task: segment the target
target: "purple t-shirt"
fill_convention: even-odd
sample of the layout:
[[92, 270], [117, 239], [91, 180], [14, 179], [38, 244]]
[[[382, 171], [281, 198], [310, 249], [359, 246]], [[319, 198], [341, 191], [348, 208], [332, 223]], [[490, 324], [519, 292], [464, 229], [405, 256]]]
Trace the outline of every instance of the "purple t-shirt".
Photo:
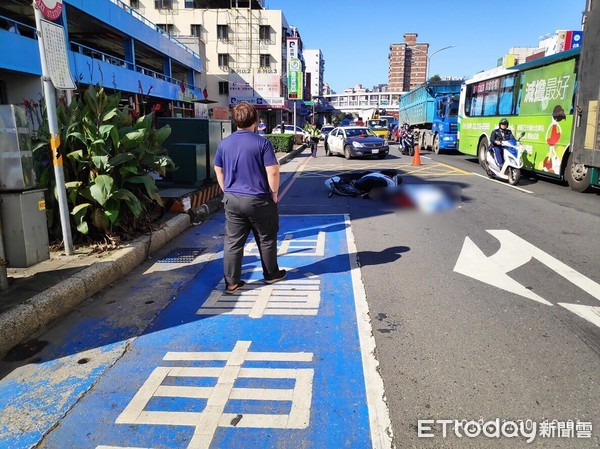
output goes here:
[[278, 164], [273, 147], [268, 139], [247, 130], [238, 130], [221, 141], [217, 148], [214, 161], [215, 166], [222, 168], [224, 177], [224, 192], [247, 196], [256, 196], [271, 195], [265, 167]]

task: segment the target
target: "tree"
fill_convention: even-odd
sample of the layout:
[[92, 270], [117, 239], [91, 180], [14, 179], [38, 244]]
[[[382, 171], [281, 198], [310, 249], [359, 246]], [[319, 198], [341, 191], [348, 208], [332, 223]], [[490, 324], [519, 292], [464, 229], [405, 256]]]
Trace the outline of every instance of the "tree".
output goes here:
[[440, 75], [437, 74], [432, 76], [429, 79], [430, 82], [433, 82], [442, 81], [442, 79]]

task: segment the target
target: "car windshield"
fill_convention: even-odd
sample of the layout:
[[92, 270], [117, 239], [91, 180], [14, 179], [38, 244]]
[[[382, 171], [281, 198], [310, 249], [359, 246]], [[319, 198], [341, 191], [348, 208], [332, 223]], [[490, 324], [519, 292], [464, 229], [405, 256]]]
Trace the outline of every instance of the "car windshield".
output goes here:
[[345, 130], [346, 132], [346, 136], [349, 137], [358, 138], [373, 137], [377, 137], [370, 129], [366, 128], [349, 128]]
[[335, 128], [332, 126], [323, 126], [322, 129], [322, 131], [330, 131]]
[[368, 126], [372, 128], [386, 128], [387, 126], [387, 121], [383, 120], [369, 120], [368, 122]]

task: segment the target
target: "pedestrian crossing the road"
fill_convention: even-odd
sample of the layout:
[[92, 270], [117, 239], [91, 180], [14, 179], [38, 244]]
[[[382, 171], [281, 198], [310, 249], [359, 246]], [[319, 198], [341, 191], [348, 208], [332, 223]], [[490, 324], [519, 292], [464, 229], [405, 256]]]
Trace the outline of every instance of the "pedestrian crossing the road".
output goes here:
[[245, 252], [242, 278], [247, 284], [233, 295], [224, 293], [222, 259], [218, 255], [190, 282], [142, 335], [131, 342], [129, 349], [117, 363], [108, 370], [47, 437], [40, 448], [80, 447], [73, 442], [88, 441], [86, 447], [101, 449], [145, 448], [299, 448], [349, 447], [382, 449], [391, 447], [391, 432], [381, 379], [378, 373], [373, 340], [348, 217], [343, 215], [308, 215], [304, 216], [282, 216], [280, 222], [279, 265], [288, 270], [288, 277], [274, 284], [266, 284], [262, 278], [262, 268], [255, 245], [250, 241]]

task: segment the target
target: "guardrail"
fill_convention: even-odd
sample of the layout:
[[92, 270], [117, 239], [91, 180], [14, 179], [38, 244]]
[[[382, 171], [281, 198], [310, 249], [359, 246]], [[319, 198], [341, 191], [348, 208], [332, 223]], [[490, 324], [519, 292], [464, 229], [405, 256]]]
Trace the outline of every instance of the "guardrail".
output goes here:
[[163, 30], [134, 9], [120, 0], [108, 0], [112, 3], [118, 6], [149, 27], [158, 32], [177, 45], [186, 51], [199, 59], [201, 57], [195, 52], [184, 44], [168, 33]]
[[32, 38], [37, 40], [36, 28], [25, 24], [10, 18], [0, 15], [0, 19], [3, 23], [2, 28], [9, 32], [16, 34], [21, 35]]
[[142, 66], [136, 65], [131, 62], [97, 50], [76, 42], [72, 41], [70, 42], [72, 51], [82, 54], [96, 60], [102, 61], [107, 63], [125, 68], [134, 71], [180, 86], [183, 84], [195, 90], [195, 86], [191, 85], [180, 80]]

